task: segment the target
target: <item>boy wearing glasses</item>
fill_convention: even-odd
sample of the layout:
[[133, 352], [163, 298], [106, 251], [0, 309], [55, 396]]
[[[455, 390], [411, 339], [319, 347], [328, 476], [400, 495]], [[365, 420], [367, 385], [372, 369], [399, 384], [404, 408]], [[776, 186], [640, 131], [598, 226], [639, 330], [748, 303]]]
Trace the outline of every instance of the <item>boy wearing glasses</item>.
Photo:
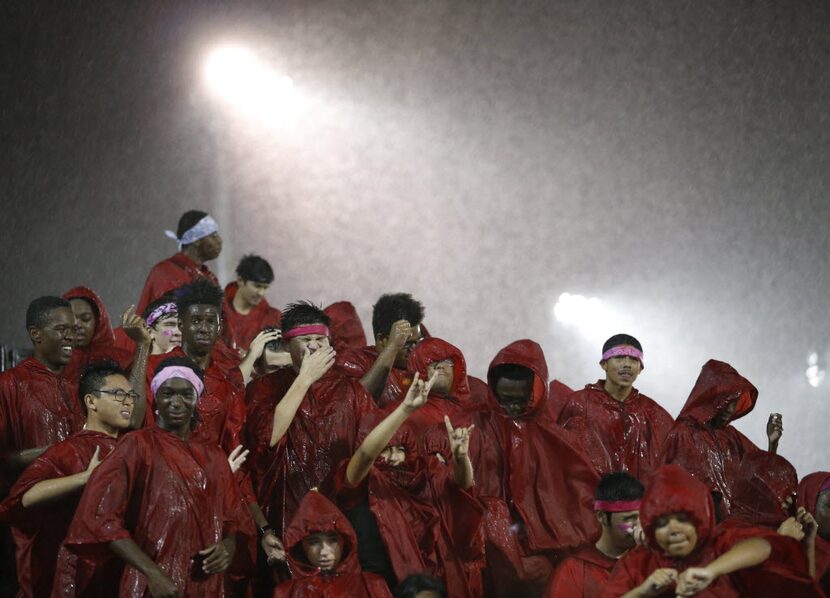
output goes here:
[[16, 549], [18, 578], [23, 596], [45, 596], [50, 594], [58, 553], [90, 474], [115, 447], [119, 434], [130, 428], [133, 411], [139, 397], [132, 389], [125, 373], [113, 361], [90, 363], [81, 377], [79, 389], [80, 402], [86, 417], [84, 428], [44, 452], [23, 472], [7, 498], [0, 506], [0, 518], [12, 523]]

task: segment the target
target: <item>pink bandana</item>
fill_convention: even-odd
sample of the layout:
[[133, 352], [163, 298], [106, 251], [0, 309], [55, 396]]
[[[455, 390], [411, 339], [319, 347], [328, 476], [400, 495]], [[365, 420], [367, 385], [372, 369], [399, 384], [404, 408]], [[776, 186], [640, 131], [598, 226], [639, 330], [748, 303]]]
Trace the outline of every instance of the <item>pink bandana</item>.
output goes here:
[[158, 320], [164, 317], [177, 314], [177, 308], [176, 304], [171, 302], [160, 305], [149, 314], [146, 319], [146, 324], [151, 327]]
[[594, 503], [594, 511], [612, 512], [610, 513], [620, 512], [635, 511], [640, 509], [641, 500], [637, 499], [638, 500], [622, 501], [606, 501], [596, 500]]
[[178, 378], [186, 380], [192, 384], [197, 392], [197, 396], [201, 396], [204, 390], [204, 383], [198, 377], [192, 369], [182, 366], [167, 366], [158, 372], [153, 378], [151, 382], [151, 390], [154, 397], [159, 387], [167, 381], [173, 378]]
[[329, 328], [322, 324], [313, 324], [309, 325], [299, 326], [283, 333], [283, 339], [288, 340], [299, 336], [310, 335], [318, 335], [329, 336]]
[[641, 366], [644, 370], [643, 356], [643, 352], [630, 345], [620, 345], [610, 349], [603, 353], [600, 361], [603, 362], [615, 356], [627, 356], [635, 358], [641, 363]]

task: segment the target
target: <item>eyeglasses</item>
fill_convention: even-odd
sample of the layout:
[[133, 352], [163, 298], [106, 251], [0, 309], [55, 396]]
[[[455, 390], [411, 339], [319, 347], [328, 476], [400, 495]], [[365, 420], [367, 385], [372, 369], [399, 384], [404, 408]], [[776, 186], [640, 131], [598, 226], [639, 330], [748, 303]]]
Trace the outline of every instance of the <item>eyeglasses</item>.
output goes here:
[[112, 390], [108, 389], [100, 389], [96, 392], [108, 394], [113, 397], [115, 401], [121, 404], [125, 404], [128, 399], [134, 404], [135, 404], [139, 396], [136, 392], [132, 391], [127, 392], [121, 389]]

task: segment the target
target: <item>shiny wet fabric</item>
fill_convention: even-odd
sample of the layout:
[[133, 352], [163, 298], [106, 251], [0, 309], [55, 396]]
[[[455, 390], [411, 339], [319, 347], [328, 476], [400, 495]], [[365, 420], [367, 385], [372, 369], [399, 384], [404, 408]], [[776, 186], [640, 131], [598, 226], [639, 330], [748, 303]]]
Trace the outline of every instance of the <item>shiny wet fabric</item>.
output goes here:
[[599, 551], [592, 543], [581, 548], [561, 562], [556, 569], [546, 589], [545, 598], [598, 598], [612, 571], [618, 560], [610, 558]]
[[233, 300], [238, 290], [238, 285], [235, 281], [225, 286], [222, 310], [223, 326], [222, 337], [226, 345], [242, 356], [246, 353], [250, 346], [251, 341], [264, 329], [268, 327], [279, 328], [282, 315], [280, 310], [273, 307], [263, 297], [258, 304], [254, 306], [248, 314], [241, 314], [233, 307]]
[[[367, 373], [378, 358], [378, 352], [375, 346], [362, 347], [364, 348], [349, 349], [344, 352], [337, 351], [336, 366], [341, 374], [358, 380]], [[377, 402], [378, 407], [387, 407], [398, 403], [403, 399], [412, 381], [412, 374], [405, 369], [393, 367], [389, 373], [381, 396]]]
[[182, 286], [190, 284], [200, 279], [205, 279], [219, 287], [219, 281], [206, 265], [199, 265], [184, 253], [180, 252], [154, 265], [148, 274], [139, 299], [136, 306], [136, 312], [142, 314], [148, 305], [166, 293]]

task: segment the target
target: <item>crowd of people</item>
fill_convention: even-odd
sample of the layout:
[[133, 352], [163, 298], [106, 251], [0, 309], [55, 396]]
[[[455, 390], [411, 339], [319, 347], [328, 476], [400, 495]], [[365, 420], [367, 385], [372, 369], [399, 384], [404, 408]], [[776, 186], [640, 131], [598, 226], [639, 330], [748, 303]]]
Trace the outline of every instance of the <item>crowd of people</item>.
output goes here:
[[677, 419], [634, 387], [645, 361], [642, 343], [628, 334], [614, 334], [597, 353], [604, 377], [576, 392], [550, 376], [540, 344], [519, 338], [495, 353], [484, 381], [469, 375], [462, 351], [426, 329], [423, 305], [407, 293], [386, 293], [372, 306], [373, 343], [368, 343], [355, 307], [344, 300], [324, 308], [299, 300], [278, 311], [264, 299], [275, 273], [263, 257], [245, 255], [224, 292], [207, 265], [223, 249], [217, 223], [203, 211], [188, 211], [173, 234], [180, 251], [152, 267], [136, 304], [125, 311], [115, 329], [99, 296], [86, 286], [32, 300], [25, 316], [33, 354], [0, 376], [0, 513], [9, 546], [0, 567], [7, 579], [16, 571], [18, 596], [289, 597], [406, 597], [410, 598], [726, 596], [821, 597], [830, 589], [830, 472], [816, 472], [799, 479], [794, 467], [777, 451], [784, 427], [779, 415], [769, 416], [767, 448], [757, 447], [731, 424], [755, 408], [759, 391], [726, 362], [708, 360]]

